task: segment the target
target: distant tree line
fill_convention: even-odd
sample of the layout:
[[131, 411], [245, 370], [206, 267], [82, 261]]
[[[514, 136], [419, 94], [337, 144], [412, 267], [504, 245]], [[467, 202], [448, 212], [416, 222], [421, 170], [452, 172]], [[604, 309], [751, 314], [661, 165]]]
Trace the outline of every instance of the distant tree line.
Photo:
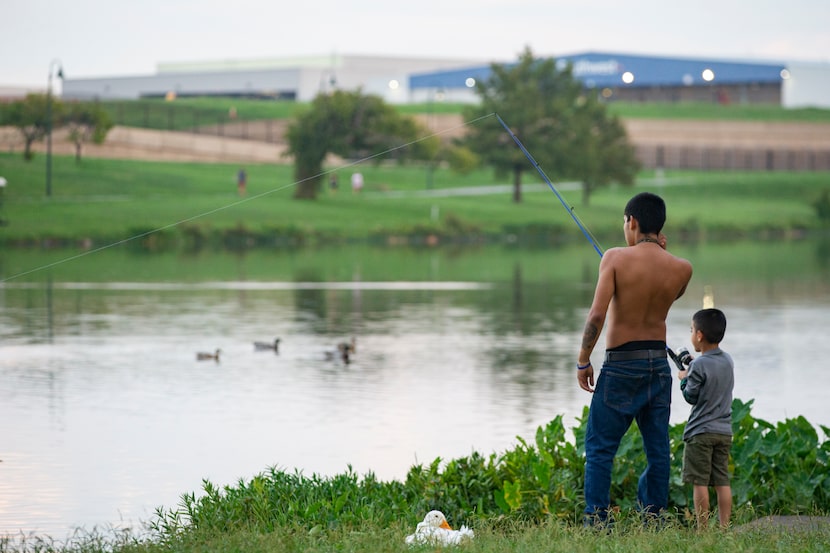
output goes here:
[[94, 102], [65, 102], [60, 99], [43, 94], [29, 94], [24, 99], [12, 102], [0, 112], [0, 124], [16, 127], [24, 138], [23, 158], [27, 160], [33, 159], [32, 145], [37, 141], [43, 140], [50, 131], [61, 128], [67, 128], [69, 138], [75, 146], [75, 157], [77, 162], [81, 161], [83, 144], [91, 141], [97, 144], [103, 143], [113, 124], [109, 115], [101, 106]]

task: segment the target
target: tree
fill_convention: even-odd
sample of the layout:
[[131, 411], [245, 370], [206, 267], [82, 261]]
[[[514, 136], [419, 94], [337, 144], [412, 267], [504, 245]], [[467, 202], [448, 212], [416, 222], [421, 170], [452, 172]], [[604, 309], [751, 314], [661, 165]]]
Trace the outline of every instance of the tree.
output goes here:
[[[420, 132], [416, 122], [411, 118], [401, 116], [378, 96], [364, 95], [359, 90], [352, 92], [338, 90], [330, 94], [320, 94], [313, 101], [310, 109], [301, 115], [287, 130], [288, 154], [294, 155], [296, 187], [294, 198], [314, 199], [320, 186], [325, 157], [331, 153], [350, 159], [361, 159], [371, 157], [376, 162], [389, 158], [401, 160], [406, 158], [427, 159], [432, 153], [428, 144], [412, 143]], [[408, 144], [407, 148], [400, 147]]]
[[98, 103], [74, 103], [70, 105], [64, 121], [68, 127], [69, 140], [75, 144], [75, 155], [76, 163], [80, 163], [82, 147], [90, 138], [95, 144], [102, 144], [113, 124], [109, 115]]
[[587, 95], [578, 104], [572, 125], [568, 170], [564, 177], [578, 179], [582, 184], [582, 205], [588, 205], [590, 196], [597, 188], [616, 182], [628, 186], [632, 185], [641, 165], [636, 157], [634, 148], [629, 141], [625, 128], [616, 116], [609, 115], [604, 104], [600, 103], [594, 95]]
[[[580, 179], [583, 183], [583, 200], [587, 199], [593, 189], [614, 180], [630, 185], [639, 167], [622, 125], [614, 118], [609, 117], [604, 106], [592, 95], [586, 95], [581, 83], [573, 76], [570, 65], [561, 66], [553, 59], [536, 59], [527, 47], [515, 65], [492, 64], [492, 77], [476, 84], [476, 92], [481, 98], [481, 105], [467, 109], [466, 115], [469, 120], [495, 113], [499, 114], [549, 177], [557, 179]], [[513, 174], [513, 202], [520, 202], [522, 174], [534, 168], [496, 119], [487, 119], [473, 127], [462, 142], [495, 168], [497, 175]]]
[[[8, 107], [5, 123], [19, 129], [24, 138], [24, 147], [23, 158], [28, 161], [34, 157], [31, 147], [35, 141], [42, 140], [48, 131], [50, 123], [47, 105], [48, 97], [43, 94], [28, 94], [25, 99], [14, 102]], [[63, 103], [53, 97], [51, 115], [52, 127], [56, 126], [55, 122], [60, 121], [63, 109]]]

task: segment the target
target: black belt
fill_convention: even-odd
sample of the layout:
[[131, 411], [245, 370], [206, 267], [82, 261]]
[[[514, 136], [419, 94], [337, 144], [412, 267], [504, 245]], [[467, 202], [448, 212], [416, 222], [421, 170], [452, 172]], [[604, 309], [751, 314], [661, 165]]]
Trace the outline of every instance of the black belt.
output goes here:
[[644, 350], [618, 351], [606, 351], [605, 358], [606, 362], [637, 360], [642, 360], [663, 359], [667, 358], [667, 353], [665, 349], [659, 350], [648, 349]]

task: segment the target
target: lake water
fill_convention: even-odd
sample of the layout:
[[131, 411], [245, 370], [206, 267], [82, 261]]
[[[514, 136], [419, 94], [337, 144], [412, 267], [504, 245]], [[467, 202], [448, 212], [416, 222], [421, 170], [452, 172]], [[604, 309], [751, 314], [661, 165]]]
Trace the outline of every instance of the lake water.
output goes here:
[[[559, 250], [515, 250], [488, 248], [466, 251], [353, 248], [349, 251], [144, 256], [128, 252], [103, 252], [101, 267], [91, 257], [0, 283], [0, 535], [20, 532], [65, 537], [75, 528], [137, 528], [159, 507], [174, 508], [184, 492], [200, 492], [203, 478], [221, 486], [248, 479], [271, 466], [326, 475], [342, 474], [350, 464], [359, 475], [371, 471], [383, 479], [402, 479], [413, 464], [509, 449], [560, 413], [571, 427], [591, 398], [577, 387], [573, 365], [596, 275], [597, 256], [578, 244]], [[669, 322], [669, 345], [687, 347], [689, 318], [701, 305], [704, 286], [711, 286], [730, 323], [722, 346], [736, 359], [736, 397], [755, 400], [753, 415], [773, 422], [802, 415], [814, 424], [830, 425], [827, 405], [830, 305], [827, 243], [815, 240], [790, 243], [742, 243], [678, 248], [677, 253], [694, 261], [695, 275], [686, 295], [674, 307]], [[0, 253], [4, 278], [47, 262], [40, 254]], [[325, 355], [353, 335], [358, 349], [349, 365]], [[676, 389], [671, 422], [684, 421], [690, 410]], [[282, 340], [279, 353], [255, 351], [251, 342], [278, 338]], [[197, 361], [195, 352], [221, 350], [220, 361]]]

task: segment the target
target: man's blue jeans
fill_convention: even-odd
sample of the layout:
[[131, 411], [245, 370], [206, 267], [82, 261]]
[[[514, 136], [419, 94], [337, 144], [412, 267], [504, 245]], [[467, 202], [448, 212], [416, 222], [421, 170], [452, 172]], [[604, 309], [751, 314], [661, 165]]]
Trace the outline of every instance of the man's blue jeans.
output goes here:
[[671, 400], [671, 372], [666, 359], [640, 360], [605, 362], [596, 384], [589, 412], [585, 441], [586, 460], [585, 481], [586, 517], [601, 521], [606, 520], [610, 506], [610, 487], [613, 461], [621, 440], [633, 421], [636, 420], [642, 436], [647, 460], [647, 465], [638, 482], [638, 504], [645, 513], [656, 514], [667, 508], [670, 471], [670, 449], [668, 432]]

